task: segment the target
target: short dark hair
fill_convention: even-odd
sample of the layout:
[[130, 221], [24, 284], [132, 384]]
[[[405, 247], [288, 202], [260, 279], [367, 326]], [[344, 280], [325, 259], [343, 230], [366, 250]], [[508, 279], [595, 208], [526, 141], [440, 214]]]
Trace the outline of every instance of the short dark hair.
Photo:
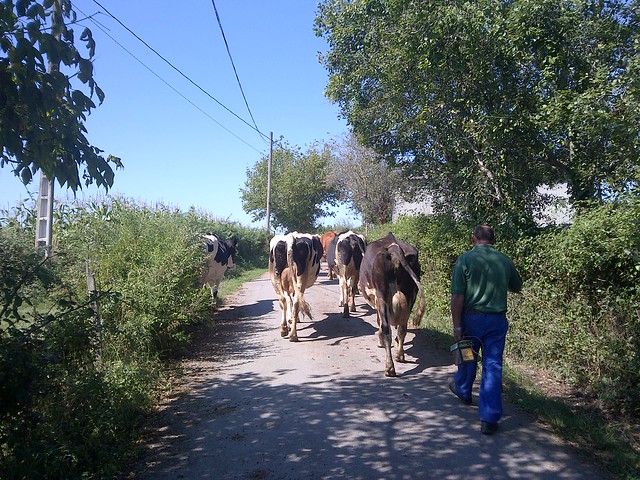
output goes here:
[[474, 228], [473, 234], [477, 239], [482, 241], [486, 241], [492, 244], [495, 243], [495, 233], [492, 227], [488, 225], [479, 225]]

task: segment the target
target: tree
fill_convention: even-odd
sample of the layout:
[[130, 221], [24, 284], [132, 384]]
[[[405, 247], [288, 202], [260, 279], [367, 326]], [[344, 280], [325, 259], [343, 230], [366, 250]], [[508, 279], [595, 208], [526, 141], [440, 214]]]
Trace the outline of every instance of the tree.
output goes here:
[[492, 1], [326, 0], [319, 5], [315, 32], [326, 39], [330, 49], [320, 58], [330, 75], [325, 94], [339, 106], [360, 141], [401, 166], [415, 187], [425, 187], [433, 195], [436, 209], [452, 211], [471, 220], [531, 224], [532, 215], [544, 199], [536, 192], [539, 185], [567, 182], [574, 200], [636, 188], [639, 178], [640, 125], [638, 113], [638, 2], [612, 0], [592, 1], [519, 0], [507, 2]]
[[92, 98], [96, 96], [101, 104], [105, 95], [93, 79], [93, 66], [91, 60], [95, 52], [95, 44], [90, 30], [85, 28], [80, 37], [88, 50], [88, 56], [84, 58], [74, 45], [74, 32], [71, 25], [77, 21], [70, 0], [21, 0], [15, 2], [11, 1], [0, 2], [0, 142], [1, 146], [0, 167], [8, 166], [26, 184], [30, 183], [35, 173], [40, 170], [50, 179], [56, 179], [61, 186], [66, 185], [74, 191], [81, 187], [81, 177], [87, 185], [95, 182], [98, 186], [111, 187], [114, 179], [113, 165], [121, 167], [120, 159], [110, 155], [104, 158], [102, 150], [88, 143], [84, 121], [95, 105]]
[[[338, 205], [338, 192], [327, 182], [327, 171], [329, 167], [331, 154], [326, 146], [322, 148], [312, 147], [304, 154], [298, 149], [294, 149], [281, 140], [280, 145], [273, 150], [271, 193], [271, 217], [270, 222], [275, 228], [291, 231], [309, 232], [315, 230], [319, 218], [332, 215], [328, 207]], [[246, 213], [251, 214], [254, 221], [266, 219], [267, 178], [268, 180], [268, 155], [256, 163], [252, 169], [247, 168], [247, 177], [244, 188], [240, 190], [243, 209]]]
[[349, 203], [354, 210], [361, 215], [364, 224], [380, 225], [391, 221], [397, 196], [402, 193], [403, 183], [399, 170], [390, 168], [385, 160], [373, 150], [359, 144], [354, 135], [349, 135], [340, 142], [336, 142], [332, 147], [333, 152], [329, 180], [341, 194], [341, 199]]

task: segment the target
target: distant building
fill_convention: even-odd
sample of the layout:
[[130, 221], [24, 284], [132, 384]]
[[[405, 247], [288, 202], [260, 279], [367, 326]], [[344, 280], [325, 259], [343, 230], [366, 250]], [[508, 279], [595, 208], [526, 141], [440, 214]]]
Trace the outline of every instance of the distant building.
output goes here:
[[[538, 192], [546, 197], [548, 201], [546, 207], [540, 211], [534, 213], [535, 222], [540, 226], [555, 225], [564, 225], [572, 223], [574, 212], [573, 206], [571, 206], [566, 184], [559, 184], [551, 187], [546, 185], [538, 186]], [[429, 215], [433, 214], [432, 202], [430, 198], [419, 202], [408, 202], [399, 197], [396, 200], [394, 211], [392, 215], [392, 221], [396, 222], [400, 216], [408, 216]]]
[[536, 223], [540, 226], [555, 225], [567, 225], [572, 223], [575, 210], [571, 204], [567, 189], [567, 184], [559, 184], [552, 186], [543, 185], [538, 188], [538, 192], [543, 195], [548, 196], [550, 200], [547, 207], [535, 214]]

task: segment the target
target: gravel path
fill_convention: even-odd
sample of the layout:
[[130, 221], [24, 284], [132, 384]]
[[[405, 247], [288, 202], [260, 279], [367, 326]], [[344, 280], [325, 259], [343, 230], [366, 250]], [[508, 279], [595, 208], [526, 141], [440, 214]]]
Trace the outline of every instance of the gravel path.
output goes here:
[[345, 320], [338, 305], [338, 281], [329, 281], [323, 268], [317, 283], [305, 292], [315, 321], [304, 320], [298, 331], [300, 342], [293, 343], [279, 336], [280, 311], [267, 274], [248, 284], [218, 312], [216, 332], [197, 341], [192, 355], [184, 364], [186, 375], [178, 392], [167, 400], [153, 420], [154, 428], [145, 453], [132, 477], [146, 479], [386, 479], [601, 479], [605, 476], [558, 439], [550, 435], [511, 405], [507, 405], [499, 434], [484, 437], [479, 431], [476, 396], [473, 406], [465, 406], [448, 391], [447, 380], [454, 370], [449, 353], [431, 345], [424, 331], [411, 330], [407, 336], [407, 363], [396, 365], [398, 378], [384, 378], [384, 350], [376, 348], [376, 314], [357, 296], [358, 311]]

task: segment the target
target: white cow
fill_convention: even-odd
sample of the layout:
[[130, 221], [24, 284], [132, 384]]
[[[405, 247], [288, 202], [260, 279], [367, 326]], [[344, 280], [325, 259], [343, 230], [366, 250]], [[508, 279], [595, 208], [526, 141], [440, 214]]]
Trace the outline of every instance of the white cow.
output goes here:
[[314, 235], [294, 232], [287, 235], [278, 235], [273, 237], [270, 242], [269, 271], [272, 284], [277, 295], [282, 312], [281, 323], [281, 335], [293, 342], [298, 341], [297, 332], [297, 326], [300, 310], [311, 319], [311, 313], [308, 303], [303, 299], [304, 291], [312, 285], [316, 280], [320, 270], [320, 259], [323, 253], [319, 235]]
[[360, 268], [366, 249], [366, 240], [364, 236], [349, 230], [338, 235], [335, 245], [335, 270], [339, 280], [340, 290], [340, 299], [339, 306], [343, 306], [343, 317], [348, 318], [350, 312], [356, 312], [355, 299]]
[[206, 267], [202, 277], [202, 284], [208, 286], [211, 290], [211, 296], [213, 299], [217, 298], [218, 288], [226, 270], [236, 268], [235, 261], [237, 242], [235, 238], [229, 241], [221, 241], [217, 235], [208, 232], [203, 238], [207, 249]]

